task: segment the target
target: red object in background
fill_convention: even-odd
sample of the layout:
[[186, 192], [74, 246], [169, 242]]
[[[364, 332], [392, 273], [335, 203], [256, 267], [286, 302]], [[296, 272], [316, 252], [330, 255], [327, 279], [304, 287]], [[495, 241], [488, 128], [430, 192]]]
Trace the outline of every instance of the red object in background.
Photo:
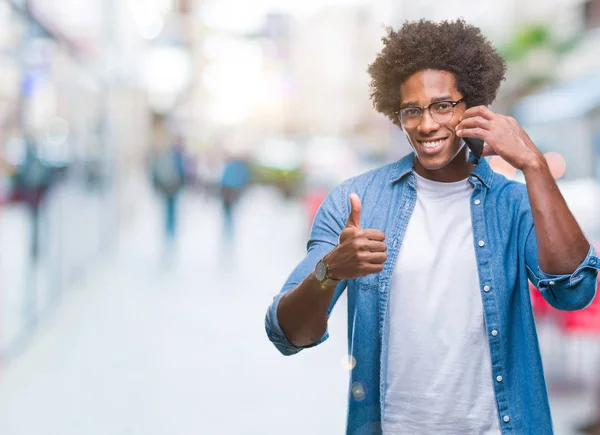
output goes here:
[[328, 191], [324, 189], [314, 189], [305, 194], [304, 199], [304, 204], [308, 219], [309, 229], [312, 225], [315, 216], [321, 204], [327, 195]]
[[[537, 319], [551, 315], [558, 320], [558, 324], [565, 333], [587, 333], [596, 334], [600, 333], [600, 297], [598, 294], [600, 289], [597, 288], [597, 294], [595, 298], [589, 306], [583, 310], [573, 311], [568, 312], [558, 310], [549, 305], [535, 286], [530, 282], [531, 303]], [[598, 249], [600, 245], [594, 244], [595, 248]]]
[[572, 312], [565, 312], [562, 326], [565, 332], [570, 333], [579, 332], [599, 334], [600, 332], [600, 298], [595, 298], [593, 302], [586, 309]]
[[550, 305], [544, 298], [539, 290], [530, 282], [529, 284], [530, 290], [532, 307], [536, 318], [541, 318], [551, 314], [556, 314], [557, 310]]

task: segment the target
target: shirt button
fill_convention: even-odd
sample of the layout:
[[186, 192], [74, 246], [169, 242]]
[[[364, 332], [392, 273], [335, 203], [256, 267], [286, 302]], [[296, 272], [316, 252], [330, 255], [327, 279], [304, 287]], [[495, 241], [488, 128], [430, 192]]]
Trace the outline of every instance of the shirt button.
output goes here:
[[485, 246], [485, 242], [483, 241], [479, 241], [478, 245], [481, 247], [484, 247]]
[[498, 335], [498, 331], [496, 330], [494, 330], [491, 332], [492, 336], [496, 337]]
[[490, 290], [490, 288], [487, 284], [485, 287], [484, 285], [484, 290], [485, 292], [489, 292]]
[[503, 381], [503, 377], [501, 376], [499, 376], [496, 378], [497, 382], [501, 382]]
[[474, 201], [475, 206], [476, 205], [480, 205], [481, 204], [481, 200], [478, 199]]
[[510, 417], [508, 416], [504, 416], [503, 419], [504, 422], [508, 423], [510, 421]]

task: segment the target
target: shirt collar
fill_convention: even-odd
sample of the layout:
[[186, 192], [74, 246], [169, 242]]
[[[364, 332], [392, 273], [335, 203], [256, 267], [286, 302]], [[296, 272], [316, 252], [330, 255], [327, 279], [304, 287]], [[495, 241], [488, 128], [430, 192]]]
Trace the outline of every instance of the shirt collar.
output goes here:
[[476, 177], [488, 188], [490, 188], [492, 183], [494, 173], [490, 166], [485, 158], [476, 159], [471, 153], [471, 160], [476, 165], [471, 175]]
[[393, 168], [392, 172], [391, 181], [393, 183], [403, 178], [408, 174], [412, 172], [414, 164], [414, 157], [415, 155], [413, 151], [398, 161], [396, 163]]
[[[470, 159], [472, 163], [476, 164], [475, 168], [470, 175], [477, 177], [488, 189], [491, 185], [493, 176], [493, 171], [485, 159], [483, 158], [477, 160], [471, 152]], [[393, 168], [390, 182], [393, 183], [403, 178], [412, 172], [414, 167], [414, 161], [415, 155], [413, 151], [398, 161], [396, 163]]]

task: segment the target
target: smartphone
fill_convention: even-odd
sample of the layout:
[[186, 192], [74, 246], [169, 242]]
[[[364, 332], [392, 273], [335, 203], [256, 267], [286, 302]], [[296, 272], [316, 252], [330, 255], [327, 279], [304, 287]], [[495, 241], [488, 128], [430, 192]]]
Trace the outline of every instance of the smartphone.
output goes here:
[[481, 156], [483, 151], [484, 144], [484, 141], [480, 139], [474, 138], [469, 138], [465, 137], [463, 139], [467, 145], [468, 147], [473, 153], [478, 160]]

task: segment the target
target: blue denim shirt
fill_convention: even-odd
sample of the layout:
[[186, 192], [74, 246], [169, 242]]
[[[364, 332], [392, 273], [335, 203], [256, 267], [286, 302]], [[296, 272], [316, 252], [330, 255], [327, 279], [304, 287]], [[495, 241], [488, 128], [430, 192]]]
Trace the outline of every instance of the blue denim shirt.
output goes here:
[[[527, 434], [544, 435], [553, 433], [549, 404], [530, 299], [528, 279], [534, 283], [548, 303], [560, 310], [579, 310], [590, 304], [596, 293], [597, 270], [600, 260], [592, 246], [582, 264], [570, 275], [550, 275], [539, 268], [536, 236], [526, 186], [494, 173], [486, 161], [481, 158], [469, 178], [474, 187], [471, 202], [471, 212], [482, 303], [490, 348], [495, 396], [502, 434]], [[381, 434], [387, 373], [388, 301], [392, 275], [405, 232], [416, 201], [415, 178], [413, 171], [414, 154], [410, 154], [399, 161], [348, 180], [331, 191], [322, 204], [314, 220], [306, 255], [289, 277], [267, 312], [265, 323], [267, 335], [281, 353], [291, 355], [303, 350], [289, 342], [281, 330], [277, 317], [277, 307], [282, 295], [299, 284], [314, 268], [319, 259], [335, 247], [349, 215], [349, 193], [356, 192], [362, 200], [361, 227], [379, 229], [386, 234], [388, 258], [381, 273], [339, 283], [329, 310], [329, 314], [342, 292], [348, 288], [348, 352], [357, 360], [350, 379], [347, 434]], [[327, 332], [321, 339], [310, 347], [320, 344], [329, 337]]]

